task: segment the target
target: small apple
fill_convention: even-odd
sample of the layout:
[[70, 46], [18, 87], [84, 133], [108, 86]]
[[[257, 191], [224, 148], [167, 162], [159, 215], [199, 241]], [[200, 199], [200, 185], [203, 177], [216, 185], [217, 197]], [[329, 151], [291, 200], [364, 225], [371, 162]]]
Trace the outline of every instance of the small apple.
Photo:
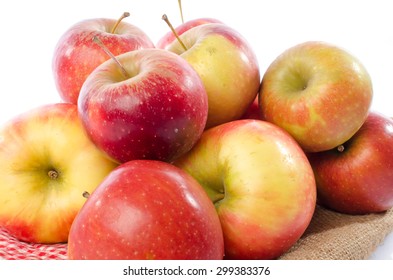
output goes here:
[[373, 93], [371, 79], [365, 68], [359, 60], [342, 48], [323, 42], [308, 41], [288, 49], [273, 61], [264, 74], [260, 91], [261, 105], [261, 111], [263, 118], [287, 130], [298, 142], [306, 152], [317, 152], [331, 149], [345, 142], [359, 129], [366, 119], [371, 104]]
[[[191, 29], [196, 26], [209, 23], [223, 23], [219, 20], [214, 18], [199, 18], [191, 20], [190, 20], [184, 23], [183, 23], [174, 29], [177, 35], [179, 36], [188, 30]], [[156, 45], [157, 48], [166, 49], [170, 44], [176, 40], [176, 36], [175, 36], [173, 31], [168, 31], [164, 36], [160, 38]]]
[[[215, 23], [206, 23], [194, 27], [186, 31], [179, 36], [180, 40], [176, 40], [167, 46], [166, 49], [179, 55], [189, 62], [198, 73], [203, 81], [208, 97], [209, 109], [206, 129], [227, 122], [240, 118], [245, 112], [257, 95], [260, 84], [260, 74], [257, 58], [251, 46], [241, 34], [225, 24]], [[187, 48], [183, 48], [182, 44]]]
[[247, 119], [228, 122], [205, 131], [200, 140], [191, 150], [173, 163], [183, 169], [195, 178], [204, 188], [215, 205], [223, 228], [225, 251], [225, 257], [229, 259], [273, 259], [277, 258], [291, 247], [298, 240], [310, 223], [316, 204], [316, 190], [315, 181], [312, 169], [306, 155], [297, 143], [287, 132], [273, 124], [264, 121]]
[[[96, 68], [87, 79], [81, 90], [78, 102], [80, 117], [88, 134], [94, 143], [116, 161], [121, 162], [137, 159], [155, 159], [165, 161], [170, 161], [191, 149], [202, 133], [205, 127], [207, 117], [208, 105], [207, 95], [201, 79], [193, 68], [182, 58], [165, 50], [157, 49], [148, 49], [129, 52], [117, 57], [119, 63], [111, 59]], [[123, 71], [118, 70], [122, 66]]]
[[45, 105], [24, 113], [7, 122], [0, 130], [0, 226], [6, 229], [12, 235], [22, 241], [41, 243], [67, 242], [70, 226], [75, 216], [86, 200], [82, 195], [84, 191], [92, 192], [109, 172], [115, 168], [116, 164], [110, 160], [89, 140], [79, 119], [76, 104], [60, 104]]
[[393, 119], [376, 112], [370, 112], [365, 122], [358, 132], [345, 143], [332, 150], [316, 153], [310, 153], [308, 156], [314, 171], [317, 184], [318, 198], [318, 203], [342, 213], [351, 214], [367, 214], [385, 211], [393, 207]]
[[153, 48], [154, 45], [148, 36], [138, 27], [126, 22], [119, 21], [128, 14], [125, 15], [117, 21], [113, 19], [100, 18], [88, 19], [79, 22], [70, 27], [60, 38], [55, 48], [53, 56], [52, 66], [55, 84], [61, 97], [64, 101], [76, 104], [78, 99], [79, 93], [82, 86], [88, 75], [99, 65], [110, 58], [92, 41], [94, 36], [98, 36], [101, 40], [114, 55], [118, 55], [133, 50], [148, 48]]
[[134, 160], [121, 165], [111, 173], [96, 189], [91, 195], [75, 219], [70, 231], [68, 247], [68, 259], [206, 259], [222, 259], [224, 252], [224, 244], [221, 226], [213, 204], [203, 189], [192, 177], [182, 170], [168, 163], [150, 160]]

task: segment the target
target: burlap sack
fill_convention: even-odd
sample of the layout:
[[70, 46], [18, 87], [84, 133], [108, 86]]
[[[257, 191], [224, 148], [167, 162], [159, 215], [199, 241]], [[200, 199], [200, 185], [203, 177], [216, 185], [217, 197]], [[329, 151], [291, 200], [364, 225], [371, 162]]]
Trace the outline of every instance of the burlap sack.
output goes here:
[[371, 255], [384, 239], [393, 229], [393, 209], [383, 213], [366, 215], [348, 215], [342, 214], [328, 210], [320, 206], [317, 206], [312, 221], [301, 239], [286, 253], [279, 259], [290, 260], [358, 260], [367, 259]]

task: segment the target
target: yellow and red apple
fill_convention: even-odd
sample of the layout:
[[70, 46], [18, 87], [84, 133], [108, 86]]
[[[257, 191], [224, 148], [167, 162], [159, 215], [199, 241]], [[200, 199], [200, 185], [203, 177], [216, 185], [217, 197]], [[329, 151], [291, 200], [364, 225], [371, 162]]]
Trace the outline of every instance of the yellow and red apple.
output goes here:
[[183, 169], [194, 177], [204, 188], [215, 205], [222, 225], [225, 244], [225, 258], [232, 259], [273, 259], [278, 257], [291, 247], [298, 240], [310, 223], [316, 205], [316, 186], [312, 168], [305, 154], [298, 144], [287, 132], [275, 125], [264, 121], [247, 119], [233, 121], [217, 126], [205, 131], [200, 140], [191, 151], [174, 162], [175, 165]]
[[298, 142], [305, 151], [314, 152], [332, 149], [348, 140], [364, 123], [371, 105], [373, 94], [371, 79], [366, 69], [357, 58], [342, 48], [323, 42], [308, 41], [290, 48], [275, 59], [268, 68], [263, 77], [260, 92], [260, 107], [263, 118], [287, 130]]
[[92, 192], [109, 172], [115, 168], [116, 164], [110, 160], [89, 140], [79, 119], [76, 105], [59, 103], [46, 105], [33, 109], [14, 118], [1, 127], [0, 133], [0, 227], [4, 228], [12, 235], [22, 241], [41, 243], [67, 242], [70, 228], [75, 216], [86, 200], [82, 195], [85, 191]]
[[238, 32], [227, 25], [219, 23], [204, 23], [187, 30], [179, 36], [186, 48], [185, 50], [180, 42], [176, 40], [166, 46], [166, 49], [179, 55], [191, 64], [201, 78], [205, 87], [208, 97], [209, 110], [206, 128], [208, 128], [240, 118], [246, 111], [257, 95], [260, 84], [260, 74], [257, 58], [251, 46], [245, 38]]

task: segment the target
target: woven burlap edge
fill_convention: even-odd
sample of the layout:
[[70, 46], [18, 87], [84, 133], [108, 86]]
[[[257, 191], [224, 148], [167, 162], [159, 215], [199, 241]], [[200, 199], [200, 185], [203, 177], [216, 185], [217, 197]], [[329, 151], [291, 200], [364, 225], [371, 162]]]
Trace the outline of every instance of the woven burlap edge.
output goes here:
[[363, 215], [348, 215], [335, 212], [319, 206], [317, 206], [310, 224], [303, 235], [293, 247], [279, 258], [283, 260], [363, 260], [368, 258], [383, 241], [387, 234], [393, 231], [393, 209], [382, 213]]

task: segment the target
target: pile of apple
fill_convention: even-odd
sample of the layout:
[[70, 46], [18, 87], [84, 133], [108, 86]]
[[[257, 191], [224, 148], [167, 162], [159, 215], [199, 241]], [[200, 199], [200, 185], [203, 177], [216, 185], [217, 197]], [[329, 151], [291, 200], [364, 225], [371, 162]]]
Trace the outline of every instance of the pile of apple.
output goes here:
[[22, 241], [45, 243], [68, 242], [68, 257], [74, 259], [276, 259], [292, 247], [308, 227], [317, 203], [342, 213], [363, 214], [385, 211], [393, 206], [393, 120], [370, 110], [373, 94], [370, 76], [358, 59], [339, 47], [322, 42], [307, 42], [291, 47], [272, 62], [261, 79], [257, 58], [250, 44], [234, 29], [216, 19], [204, 18], [186, 22], [166, 34], [155, 45], [140, 28], [125, 22], [126, 12], [119, 20], [105, 19], [90, 19], [77, 23], [64, 33], [55, 49], [53, 60], [54, 79], [63, 103], [45, 105], [19, 115], [0, 129], [0, 226]]

